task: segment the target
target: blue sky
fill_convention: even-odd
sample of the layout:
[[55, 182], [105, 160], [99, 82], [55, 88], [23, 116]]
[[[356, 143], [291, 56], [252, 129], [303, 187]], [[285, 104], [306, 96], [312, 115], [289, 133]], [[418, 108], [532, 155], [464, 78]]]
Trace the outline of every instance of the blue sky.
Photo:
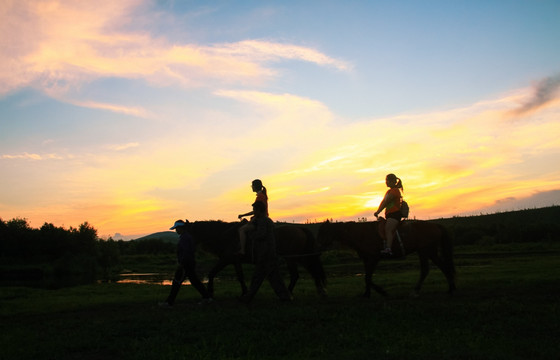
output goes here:
[[104, 236], [145, 234], [167, 228], [176, 218], [236, 220], [237, 214], [246, 212], [254, 197], [250, 189], [251, 179], [260, 178], [269, 190], [272, 219], [301, 222], [326, 219], [352, 220], [371, 217], [385, 191], [384, 176], [391, 172], [402, 178], [413, 217], [429, 218], [553, 205], [560, 203], [560, 171], [554, 166], [560, 158], [560, 94], [559, 1], [204, 1], [123, 1], [4, 1], [0, 6], [0, 161], [0, 218], [26, 218], [36, 228], [47, 222], [69, 227], [88, 221]]

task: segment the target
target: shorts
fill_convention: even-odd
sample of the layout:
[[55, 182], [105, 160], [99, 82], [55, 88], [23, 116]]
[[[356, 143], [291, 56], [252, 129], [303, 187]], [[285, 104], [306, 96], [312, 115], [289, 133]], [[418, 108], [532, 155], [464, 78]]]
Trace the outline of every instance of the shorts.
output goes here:
[[397, 221], [401, 221], [402, 217], [400, 210], [395, 212], [385, 214], [387, 219], [389, 219], [389, 218], [397, 220]]

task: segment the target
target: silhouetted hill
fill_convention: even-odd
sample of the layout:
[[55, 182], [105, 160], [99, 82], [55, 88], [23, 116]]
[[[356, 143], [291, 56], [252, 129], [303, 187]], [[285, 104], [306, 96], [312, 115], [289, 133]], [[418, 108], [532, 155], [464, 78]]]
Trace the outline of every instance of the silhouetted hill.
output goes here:
[[159, 232], [148, 235], [145, 236], [137, 239], [131, 240], [133, 241], [154, 240], [161, 240], [165, 242], [168, 242], [176, 244], [178, 241], [178, 236], [176, 232], [172, 231], [162, 231], [164, 232]]
[[453, 234], [456, 244], [497, 243], [527, 242], [550, 241], [560, 241], [560, 206], [552, 206], [549, 207], [479, 215], [430, 220], [445, 226]]
[[463, 225], [467, 224], [471, 226], [476, 225], [480, 225], [499, 222], [505, 224], [515, 224], [532, 222], [536, 221], [542, 223], [560, 223], [558, 220], [560, 217], [560, 206], [552, 206], [550, 207], [538, 208], [488, 214], [473, 215], [469, 216], [457, 216], [449, 218], [443, 218], [430, 220], [446, 225], [455, 225], [459, 224]]

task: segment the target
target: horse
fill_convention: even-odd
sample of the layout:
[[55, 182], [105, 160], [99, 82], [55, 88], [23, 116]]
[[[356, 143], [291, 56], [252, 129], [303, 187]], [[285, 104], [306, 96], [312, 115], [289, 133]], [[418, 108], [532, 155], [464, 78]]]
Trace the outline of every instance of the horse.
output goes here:
[[[448, 292], [451, 296], [456, 289], [455, 282], [455, 267], [453, 259], [453, 252], [451, 239], [446, 229], [441, 225], [426, 221], [416, 220], [412, 221], [408, 220], [400, 223], [397, 231], [402, 242], [402, 246], [396, 235], [392, 244], [394, 257], [405, 256], [411, 253], [417, 252], [420, 260], [420, 277], [413, 290], [411, 295], [415, 297], [419, 296], [422, 285], [430, 270], [429, 259], [442, 271], [446, 278], [448, 285]], [[365, 270], [365, 291], [363, 296], [369, 298], [372, 288], [381, 295], [386, 296], [387, 294], [383, 288], [373, 283], [372, 279], [373, 271], [382, 258], [381, 250], [385, 247], [381, 232], [385, 219], [380, 218], [375, 222], [348, 222], [338, 223], [324, 222], [319, 228], [317, 238], [323, 248], [327, 247], [335, 241], [356, 251], [359, 256], [363, 261]]]
[[[219, 221], [197, 221], [189, 224], [189, 231], [202, 249], [216, 256], [219, 260], [210, 271], [208, 275], [207, 288], [212, 297], [214, 292], [214, 279], [220, 271], [230, 264], [234, 266], [238, 282], [241, 286], [242, 296], [248, 293], [241, 263], [252, 263], [252, 241], [249, 237], [246, 243], [247, 253], [241, 256], [237, 253], [239, 249], [239, 228], [245, 223], [241, 222], [230, 223]], [[320, 257], [320, 253], [313, 235], [309, 230], [303, 227], [292, 225], [283, 225], [274, 228], [276, 243], [277, 256], [284, 258], [290, 275], [288, 290], [292, 293], [299, 276], [298, 265], [302, 265], [313, 277], [317, 291], [322, 297], [326, 296], [326, 277]]]

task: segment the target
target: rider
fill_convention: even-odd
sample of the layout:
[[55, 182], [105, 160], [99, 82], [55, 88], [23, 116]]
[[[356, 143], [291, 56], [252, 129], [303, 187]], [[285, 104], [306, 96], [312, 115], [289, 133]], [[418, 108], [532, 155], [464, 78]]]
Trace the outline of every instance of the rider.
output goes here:
[[386, 193], [377, 210], [374, 214], [376, 218], [382, 210], [385, 209], [386, 222], [385, 231], [387, 246], [381, 253], [387, 256], [392, 256], [392, 252], [391, 248], [393, 239], [393, 234], [402, 218], [401, 210], [403, 186], [401, 179], [391, 173], [386, 176], [386, 185], [390, 188]]
[[291, 301], [292, 297], [289, 291], [286, 287], [283, 281], [279, 270], [279, 266], [276, 249], [276, 241], [274, 233], [274, 223], [266, 214], [266, 208], [265, 203], [256, 200], [253, 206], [253, 217], [250, 222], [253, 229], [249, 234], [255, 247], [255, 262], [256, 264], [252, 279], [247, 294], [239, 300], [249, 304], [256, 294], [264, 280], [268, 278], [270, 284], [277, 295], [283, 301]]
[[[264, 204], [265, 212], [266, 216], [269, 217], [268, 208], [268, 202], [267, 189], [263, 185], [261, 179], [256, 179], [252, 181], [252, 190], [256, 193], [256, 197], [255, 202], [261, 202]], [[247, 223], [239, 228], [240, 249], [238, 253], [240, 255], [245, 255], [245, 245], [248, 232], [254, 230], [254, 225], [250, 222]], [[254, 216], [254, 210], [243, 214], [238, 215], [238, 219], [242, 219], [243, 217], [250, 216]]]

